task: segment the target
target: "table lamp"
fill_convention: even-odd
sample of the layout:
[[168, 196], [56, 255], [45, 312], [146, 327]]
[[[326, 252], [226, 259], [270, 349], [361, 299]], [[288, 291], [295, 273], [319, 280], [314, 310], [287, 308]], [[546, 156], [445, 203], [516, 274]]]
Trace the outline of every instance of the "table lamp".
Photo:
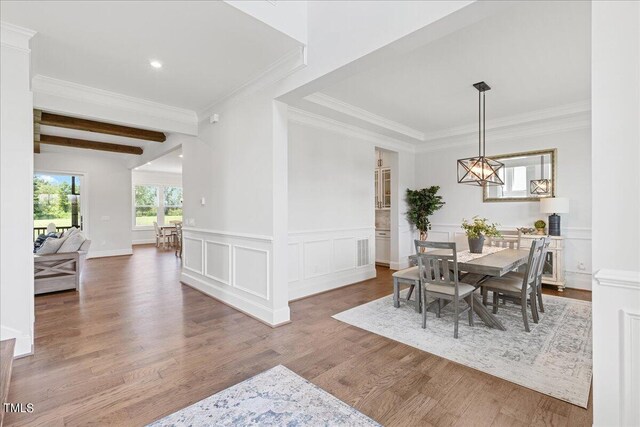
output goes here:
[[549, 231], [549, 235], [554, 236], [561, 236], [560, 217], [558, 213], [569, 213], [569, 199], [561, 197], [553, 197], [551, 198], [544, 198], [540, 199], [540, 212], [552, 214], [548, 217]]

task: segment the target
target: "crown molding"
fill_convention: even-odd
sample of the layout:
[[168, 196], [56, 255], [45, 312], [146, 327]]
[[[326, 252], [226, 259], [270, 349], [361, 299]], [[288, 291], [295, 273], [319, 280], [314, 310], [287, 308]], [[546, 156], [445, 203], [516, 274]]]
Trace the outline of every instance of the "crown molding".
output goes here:
[[[573, 104], [541, 110], [526, 114], [516, 115], [488, 122], [486, 134], [487, 140], [494, 142], [515, 139], [552, 134], [587, 128], [591, 127], [591, 119], [590, 102]], [[428, 152], [477, 144], [477, 126], [465, 126], [437, 134], [443, 135], [436, 138], [429, 138], [423, 143], [416, 146], [416, 152]]]
[[198, 114], [198, 121], [202, 122], [208, 119], [213, 113], [219, 113], [224, 110], [266, 87], [276, 83], [307, 65], [307, 58], [305, 46], [300, 46], [287, 53], [242, 85], [203, 109]]
[[197, 117], [194, 111], [171, 106], [79, 84], [37, 74], [32, 80], [32, 90], [34, 94], [34, 107], [45, 110], [57, 111], [109, 120], [126, 125], [134, 124], [162, 131], [176, 132], [197, 135]]
[[[486, 127], [487, 131], [494, 129], [502, 128], [524, 124], [530, 122], [535, 122], [563, 117], [571, 117], [591, 111], [590, 100], [586, 100], [580, 102], [563, 105], [505, 117], [486, 121]], [[426, 134], [425, 141], [426, 142], [471, 134], [477, 135], [478, 125], [477, 123], [467, 125], [453, 128], [442, 131], [430, 133]]]
[[6, 22], [0, 21], [0, 40], [2, 45], [8, 47], [25, 51], [30, 53], [29, 40], [38, 32]]
[[288, 120], [292, 122], [317, 128], [330, 131], [367, 141], [379, 147], [396, 151], [408, 152], [412, 153], [416, 151], [414, 144], [392, 138], [367, 130], [329, 118], [290, 106], [288, 108]]
[[366, 110], [327, 95], [320, 92], [316, 92], [303, 98], [306, 100], [358, 119], [409, 137], [419, 141], [425, 141], [425, 133], [405, 125], [370, 112]]

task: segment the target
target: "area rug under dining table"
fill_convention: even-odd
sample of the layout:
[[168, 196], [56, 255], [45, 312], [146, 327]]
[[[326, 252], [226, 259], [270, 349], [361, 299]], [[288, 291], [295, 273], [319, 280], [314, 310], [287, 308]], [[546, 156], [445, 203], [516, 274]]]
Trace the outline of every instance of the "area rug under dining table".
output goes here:
[[334, 315], [335, 319], [506, 380], [582, 407], [587, 407], [592, 375], [592, 340], [591, 303], [567, 298], [544, 295], [545, 312], [541, 313], [540, 322], [535, 325], [530, 319], [531, 333], [525, 333], [520, 307], [509, 303], [506, 307], [501, 306], [497, 315], [506, 328], [506, 332], [493, 329], [476, 320], [474, 327], [468, 326], [465, 315], [461, 320], [458, 340], [453, 338], [453, 310], [449, 305], [443, 309], [441, 318], [436, 318], [435, 314], [428, 313], [426, 330], [421, 328], [421, 315], [405, 303], [398, 308], [393, 307], [392, 294]]

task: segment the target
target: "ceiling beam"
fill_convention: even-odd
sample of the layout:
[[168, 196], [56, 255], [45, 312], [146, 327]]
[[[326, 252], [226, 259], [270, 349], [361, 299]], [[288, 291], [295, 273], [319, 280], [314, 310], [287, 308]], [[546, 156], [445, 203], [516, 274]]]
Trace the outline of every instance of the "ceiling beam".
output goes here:
[[[157, 142], [164, 142], [166, 139], [165, 133], [154, 131], [119, 125], [78, 118], [44, 112], [40, 113], [39, 123], [43, 125], [59, 127], [105, 134]], [[34, 113], [34, 119], [36, 118]]]
[[40, 151], [40, 123], [39, 125], [40, 111], [38, 110], [34, 110], [34, 153], [39, 155]]
[[45, 144], [76, 148], [113, 152], [118, 153], [139, 155], [143, 154], [143, 149], [139, 147], [126, 145], [107, 143], [98, 142], [80, 139], [71, 138], [41, 134], [40, 137], [40, 144]]

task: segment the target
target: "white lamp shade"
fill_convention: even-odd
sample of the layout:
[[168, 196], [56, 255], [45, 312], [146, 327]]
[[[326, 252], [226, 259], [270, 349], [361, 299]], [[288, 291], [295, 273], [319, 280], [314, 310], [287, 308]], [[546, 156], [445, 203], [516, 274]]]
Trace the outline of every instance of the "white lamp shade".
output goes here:
[[569, 213], [569, 199], [561, 197], [553, 197], [551, 198], [544, 198], [540, 199], [540, 212], [553, 214], [554, 213]]

